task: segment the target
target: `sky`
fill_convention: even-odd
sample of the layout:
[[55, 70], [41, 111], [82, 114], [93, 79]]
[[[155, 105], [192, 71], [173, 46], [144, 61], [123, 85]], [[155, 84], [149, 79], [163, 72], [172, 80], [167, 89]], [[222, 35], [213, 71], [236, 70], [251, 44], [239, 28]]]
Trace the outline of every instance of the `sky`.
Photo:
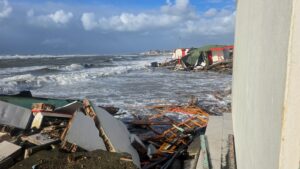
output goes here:
[[235, 9], [236, 0], [55, 0], [51, 1], [43, 0], [0, 0], [0, 55], [13, 55], [50, 54], [116, 54], [140, 52], [150, 50], [155, 50], [172, 49], [184, 47], [198, 47], [208, 44], [232, 44], [234, 37]]

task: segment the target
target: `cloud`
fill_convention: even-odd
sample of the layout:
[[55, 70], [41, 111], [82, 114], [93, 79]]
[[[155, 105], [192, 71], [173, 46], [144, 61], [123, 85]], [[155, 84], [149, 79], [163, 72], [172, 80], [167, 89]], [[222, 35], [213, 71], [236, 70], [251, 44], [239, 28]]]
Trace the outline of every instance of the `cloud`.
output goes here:
[[99, 26], [97, 25], [100, 24], [96, 21], [94, 13], [83, 13], [81, 19], [81, 21], [85, 30], [91, 30]]
[[73, 13], [71, 12], [66, 12], [63, 10], [58, 10], [53, 13], [52, 13], [45, 15], [36, 15], [34, 10], [30, 9], [32, 10], [27, 11], [27, 16], [29, 20], [29, 23], [40, 26], [45, 27], [54, 26], [52, 25], [61, 26], [68, 24], [71, 20], [73, 17]]
[[189, 0], [175, 0], [175, 2], [173, 3], [169, 0], [167, 0], [165, 5], [161, 7], [161, 11], [166, 13], [179, 14], [187, 11], [189, 6]]
[[204, 16], [208, 17], [212, 17], [216, 15], [217, 13], [217, 9], [213, 8], [211, 8], [207, 10], [204, 14]]
[[160, 8], [160, 11], [150, 12], [144, 12], [136, 14], [124, 12], [119, 15], [108, 17], [102, 17], [97, 20], [94, 13], [89, 12], [83, 13], [81, 18], [82, 24], [85, 30], [90, 30], [98, 28], [105, 30], [126, 31], [138, 31], [147, 29], [151, 29], [168, 27], [176, 23], [180, 22], [183, 18], [182, 16], [186, 16], [191, 10], [188, 13], [189, 8], [189, 0], [176, 0], [174, 3], [169, 0], [167, 0], [165, 5]]
[[161, 28], [169, 26], [178, 21], [182, 18], [179, 17], [166, 14], [162, 14], [158, 15], [143, 13], [135, 14], [137, 15], [130, 13], [122, 13], [122, 14], [110, 17], [107, 18], [103, 17], [97, 20], [95, 18], [95, 14], [93, 13], [84, 13], [81, 18], [82, 23], [85, 30], [91, 30], [97, 28], [99, 28], [105, 30], [126, 31], [136, 31], [154, 28]]
[[70, 12], [65, 12], [62, 10], [57, 10], [59, 11], [54, 12], [56, 13], [50, 14], [47, 16], [52, 19], [53, 22], [60, 24], [65, 24], [69, 22], [73, 17], [73, 14]]
[[197, 20], [188, 20], [180, 30], [183, 33], [195, 34], [202, 35], [217, 35], [233, 33], [234, 32], [235, 18], [235, 11], [231, 11], [223, 9], [222, 10], [216, 11], [214, 12], [214, 16], [209, 18], [201, 17]]
[[94, 29], [124, 32], [144, 31], [148, 31], [152, 29], [173, 31], [171, 32], [175, 33], [179, 33], [183, 36], [191, 34], [204, 35], [209, 35], [228, 34], [234, 32], [235, 11], [231, 9], [219, 9], [211, 8], [201, 14], [197, 14], [195, 10], [191, 4], [189, 4], [189, 0], [177, 0], [174, 2], [167, 0], [165, 5], [161, 6], [158, 11], [152, 12], [154, 11], [143, 12], [135, 14], [129, 13], [124, 12], [119, 15], [116, 15], [108, 17], [98, 17], [93, 13], [83, 13], [81, 19], [82, 24], [85, 30], [89, 31]]
[[13, 9], [9, 4], [7, 0], [0, 0], [0, 19], [7, 18], [11, 13]]

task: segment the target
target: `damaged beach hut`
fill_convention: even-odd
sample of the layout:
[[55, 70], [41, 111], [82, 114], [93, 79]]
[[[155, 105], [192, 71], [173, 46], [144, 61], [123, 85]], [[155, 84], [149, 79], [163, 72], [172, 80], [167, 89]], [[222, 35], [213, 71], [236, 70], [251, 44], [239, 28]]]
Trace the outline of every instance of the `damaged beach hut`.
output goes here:
[[186, 56], [181, 58], [181, 63], [182, 63], [184, 67], [193, 68], [199, 66], [203, 68], [216, 63], [223, 62], [224, 60], [228, 60], [232, 58], [233, 52], [233, 46], [217, 45], [207, 45], [209, 46], [205, 46], [198, 48], [194, 48], [190, 49], [190, 50]]

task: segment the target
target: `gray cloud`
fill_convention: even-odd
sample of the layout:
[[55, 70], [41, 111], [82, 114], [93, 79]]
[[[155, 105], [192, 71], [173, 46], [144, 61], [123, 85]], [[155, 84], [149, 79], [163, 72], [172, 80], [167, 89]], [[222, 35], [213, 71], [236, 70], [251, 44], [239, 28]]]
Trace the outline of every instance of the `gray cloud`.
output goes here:
[[53, 25], [60, 26], [65, 25], [69, 23], [73, 17], [73, 13], [71, 12], [65, 12], [65, 11], [61, 9], [56, 11], [52, 13], [39, 15], [36, 15], [34, 10], [32, 9], [28, 11], [27, 12], [28, 22], [34, 25], [46, 27], [51, 26], [55, 26]]
[[7, 0], [0, 0], [0, 20], [4, 18], [10, 17], [9, 16], [11, 13], [13, 9], [10, 5]]

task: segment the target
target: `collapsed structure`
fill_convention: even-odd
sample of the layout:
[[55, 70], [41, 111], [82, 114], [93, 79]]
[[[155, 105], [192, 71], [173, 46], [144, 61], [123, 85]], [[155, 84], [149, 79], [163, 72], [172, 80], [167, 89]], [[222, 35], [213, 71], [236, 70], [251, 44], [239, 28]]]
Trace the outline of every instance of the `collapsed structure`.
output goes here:
[[233, 46], [217, 45], [209, 45], [198, 48], [192, 48], [186, 56], [181, 58], [181, 59], [183, 63], [187, 67], [191, 67], [191, 66], [195, 67], [198, 66], [207, 67], [207, 66], [228, 60], [232, 59], [233, 53]]
[[[138, 167], [140, 167], [139, 155], [132, 145], [130, 140], [131, 136], [126, 127], [122, 122], [116, 119], [103, 109], [95, 106], [86, 99], [82, 101], [38, 98], [2, 96], [0, 98], [0, 122], [3, 131], [7, 131], [7, 129], [14, 130], [18, 133], [9, 133], [10, 136], [16, 136], [10, 144], [17, 145], [16, 142], [29, 142], [35, 146], [25, 149], [25, 153], [24, 158], [28, 158], [35, 150], [39, 146], [48, 146], [60, 142], [61, 144], [61, 149], [70, 152], [76, 152], [78, 148], [82, 149], [86, 151], [103, 150], [111, 152], [124, 153], [130, 154], [131, 158], [130, 160]], [[7, 160], [14, 151], [13, 151], [5, 157], [1, 156], [1, 166], [8, 166], [2, 160]], [[12, 159], [7, 161], [12, 161], [16, 159]]]
[[174, 50], [171, 61], [159, 64], [159, 65], [163, 67], [167, 67], [171, 69], [180, 70], [210, 70], [219, 72], [223, 72], [231, 74], [232, 72], [232, 66], [233, 50], [234, 46], [230, 45], [208, 45], [198, 48], [189, 48], [191, 49], [182, 48]]
[[[123, 163], [128, 168], [151, 168], [156, 167], [169, 168], [174, 161], [186, 151], [189, 145], [199, 133], [205, 131], [208, 120], [208, 114], [200, 108], [196, 106], [180, 106], [158, 107], [154, 108], [158, 113], [143, 119], [133, 119], [130, 123], [136, 126], [146, 126], [151, 133], [144, 133], [136, 135], [129, 132], [126, 125], [115, 118], [104, 109], [93, 105], [89, 100], [69, 100], [42, 98], [23, 96], [10, 96], [4, 95], [0, 97], [0, 158], [0, 168], [18, 168], [22, 167], [57, 168], [63, 168], [74, 167], [80, 165], [89, 165], [90, 161], [98, 158], [100, 162], [93, 162], [95, 166], [84, 166], [88, 168], [94, 167], [124, 168]], [[171, 113], [180, 113], [185, 115], [185, 119], [179, 120], [167, 115]], [[111, 159], [118, 160], [110, 164], [101, 164]], [[54, 167], [53, 162], [61, 163]], [[44, 151], [50, 149], [52, 151]]]

